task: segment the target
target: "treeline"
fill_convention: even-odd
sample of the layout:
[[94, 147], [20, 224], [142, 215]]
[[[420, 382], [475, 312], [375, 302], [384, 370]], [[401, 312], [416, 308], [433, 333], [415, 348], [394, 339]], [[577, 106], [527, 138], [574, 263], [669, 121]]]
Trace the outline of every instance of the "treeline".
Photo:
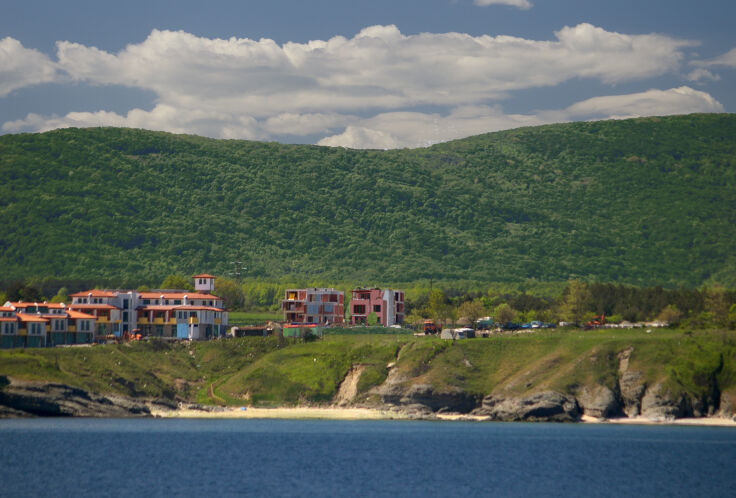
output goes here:
[[[575, 280], [570, 282], [548, 283], [531, 282], [512, 284], [487, 284], [469, 281], [447, 282], [431, 282], [383, 286], [404, 290], [406, 299], [405, 314], [407, 322], [416, 324], [428, 318], [444, 323], [463, 323], [490, 315], [498, 323], [515, 322], [524, 323], [536, 320], [549, 323], [564, 321], [581, 324], [603, 314], [610, 323], [652, 321], [657, 320], [693, 328], [734, 328], [736, 324], [736, 291], [717, 287], [666, 289], [660, 286], [640, 287], [607, 283], [591, 283]], [[348, 313], [351, 290], [361, 286], [357, 283], [341, 283], [336, 285], [323, 281], [274, 282], [250, 280], [240, 282], [224, 277], [216, 279], [215, 293], [224, 299], [226, 307], [232, 311], [278, 311], [287, 288], [316, 287], [334, 287], [344, 292], [346, 297], [345, 309]], [[0, 304], [8, 300], [67, 302], [71, 293], [101, 286], [82, 281], [61, 282], [56, 279], [36, 282], [15, 281], [5, 286], [0, 285]], [[170, 275], [154, 286], [128, 286], [143, 291], [152, 288], [193, 290], [191, 278], [183, 275]]]
[[247, 261], [247, 277], [258, 281], [397, 282], [441, 281], [514, 282], [561, 282], [576, 280], [623, 283], [643, 287], [660, 284], [668, 288], [713, 285], [736, 286], [736, 115], [711, 114], [542, 126], [493, 133], [414, 150], [375, 151], [224, 140], [120, 128], [64, 129], [42, 134], [0, 135], [0, 280], [7, 282], [50, 276], [65, 281], [81, 280], [130, 287], [136, 282], [154, 286], [171, 273], [228, 275], [234, 261]]

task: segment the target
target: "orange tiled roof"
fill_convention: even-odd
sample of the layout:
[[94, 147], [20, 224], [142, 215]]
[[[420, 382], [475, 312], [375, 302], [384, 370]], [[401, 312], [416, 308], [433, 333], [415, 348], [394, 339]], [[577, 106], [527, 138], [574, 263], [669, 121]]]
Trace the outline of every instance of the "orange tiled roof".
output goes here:
[[200, 275], [195, 275], [191, 278], [206, 278], [215, 279], [218, 277], [208, 274], [198, 274]]
[[95, 316], [87, 314], [88, 313], [78, 312], [80, 311], [69, 310], [67, 313], [70, 319], [95, 319]]
[[44, 323], [48, 322], [48, 320], [39, 316], [34, 314], [18, 313], [17, 315], [21, 320], [23, 322], [40, 322]]
[[103, 297], [112, 298], [117, 297], [117, 293], [103, 290], [95, 289], [92, 290], [84, 291], [71, 294], [70, 293], [70, 297]]
[[109, 304], [87, 304], [79, 303], [77, 304], [73, 304], [69, 305], [68, 309], [73, 310], [92, 310], [96, 309], [105, 310], [110, 310], [121, 309]]
[[164, 299], [183, 299], [186, 295], [188, 299], [215, 300], [219, 300], [220, 298], [214, 295], [209, 294], [185, 291], [180, 291], [176, 292], [143, 292], [138, 295], [142, 299], [159, 299], [163, 296]]

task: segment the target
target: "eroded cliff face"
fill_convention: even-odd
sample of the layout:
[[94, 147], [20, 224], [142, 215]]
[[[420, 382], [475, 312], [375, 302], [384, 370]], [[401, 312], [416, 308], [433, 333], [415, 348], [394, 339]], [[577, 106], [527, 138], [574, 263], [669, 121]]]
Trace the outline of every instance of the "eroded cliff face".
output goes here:
[[658, 379], [654, 382], [647, 382], [644, 372], [631, 367], [631, 358], [634, 348], [628, 347], [617, 354], [618, 366], [612, 385], [602, 385], [594, 382], [570, 386], [568, 392], [532, 388], [524, 392], [518, 392], [518, 377], [512, 377], [507, 385], [502, 384], [495, 386], [492, 392], [484, 394], [470, 393], [457, 386], [437, 387], [426, 381], [425, 370], [414, 378], [392, 363], [385, 382], [371, 391], [372, 395], [379, 397], [381, 404], [411, 412], [429, 415], [448, 411], [487, 417], [491, 420], [508, 421], [578, 421], [584, 416], [597, 419], [632, 418], [638, 417], [655, 421], [666, 421], [682, 418], [718, 416], [736, 419], [736, 396], [729, 394], [722, 397], [715, 378], [705, 379], [701, 390], [694, 394], [671, 388], [667, 378]]
[[150, 409], [144, 402], [120, 396], [102, 396], [62, 384], [20, 381], [3, 377], [0, 383], [0, 416], [9, 417], [52, 416], [97, 417], [139, 417], [150, 416]]

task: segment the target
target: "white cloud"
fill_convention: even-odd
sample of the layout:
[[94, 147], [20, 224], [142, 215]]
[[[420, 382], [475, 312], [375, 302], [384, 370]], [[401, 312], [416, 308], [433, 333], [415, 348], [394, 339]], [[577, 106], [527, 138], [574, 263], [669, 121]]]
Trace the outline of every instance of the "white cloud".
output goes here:
[[8, 37], [0, 39], [0, 97], [4, 97], [14, 90], [42, 83], [55, 81], [58, 76], [56, 66], [47, 56], [36, 50], [26, 48], [16, 39]]
[[719, 75], [715, 74], [708, 70], [703, 68], [697, 68], [686, 75], [686, 80], [693, 82], [699, 82], [704, 80], [719, 81], [720, 79]]
[[692, 61], [691, 64], [702, 67], [723, 66], [731, 68], [736, 68], [736, 48], [733, 48], [728, 52], [722, 55], [712, 59], [701, 61]]
[[[588, 78], [607, 83], [641, 80], [677, 72], [684, 57], [682, 49], [694, 43], [660, 35], [630, 35], [607, 31], [587, 23], [558, 30], [553, 40], [540, 41], [508, 36], [474, 36], [458, 33], [404, 35], [394, 26], [370, 26], [351, 38], [337, 36], [330, 39], [280, 45], [269, 39], [207, 39], [180, 31], [153, 31], [144, 42], [129, 45], [116, 54], [68, 41], [57, 42], [57, 63], [36, 52], [13, 49], [7, 57], [17, 66], [26, 54], [38, 58], [33, 67], [58, 67], [79, 84], [130, 86], [155, 92], [157, 105], [151, 110], [133, 109], [124, 114], [109, 112], [73, 112], [63, 116], [42, 116], [35, 114], [1, 125], [4, 132], [39, 131], [68, 126], [127, 126], [224, 138], [271, 139], [274, 135], [323, 136], [321, 144], [383, 148], [414, 147], [505, 128], [584, 118], [589, 111], [604, 116], [671, 113], [671, 109], [710, 109], [721, 106], [707, 94], [686, 88], [633, 96], [603, 97], [577, 104], [577, 109], [543, 111], [530, 115], [507, 114], [493, 105], [517, 90], [554, 86], [573, 79]], [[410, 112], [429, 105], [446, 111], [439, 113]], [[19, 81], [13, 88], [38, 81], [38, 77]], [[23, 69], [12, 74], [24, 75]]]
[[723, 105], [707, 93], [685, 86], [666, 90], [651, 90], [639, 93], [623, 95], [595, 97], [575, 104], [566, 109], [566, 113], [572, 118], [595, 116], [615, 118], [682, 114], [708, 112], [723, 112]]
[[598, 97], [579, 102], [565, 109], [540, 111], [534, 114], [505, 114], [500, 108], [483, 106], [467, 106], [453, 109], [448, 115], [415, 113], [386, 113], [354, 123], [342, 133], [327, 137], [319, 141], [320, 145], [340, 146], [352, 148], [375, 148], [420, 147], [468, 136], [506, 129], [584, 119], [606, 119], [647, 116], [681, 114], [700, 112], [723, 112], [723, 106], [708, 94], [685, 87], [666, 90], [650, 90], [646, 92], [624, 95]]
[[474, 0], [474, 4], [478, 6], [501, 5], [507, 5], [517, 7], [526, 10], [532, 8], [533, 4], [527, 0]]
[[260, 117], [269, 117], [285, 113], [324, 113], [362, 109], [396, 109], [425, 104], [457, 106], [501, 98], [512, 90], [556, 85], [572, 78], [589, 77], [608, 83], [653, 77], [675, 71], [682, 57], [681, 48], [691, 43], [659, 35], [625, 35], [606, 31], [588, 24], [564, 28], [556, 33], [557, 41], [537, 41], [505, 36], [473, 36], [457, 33], [404, 35], [394, 26], [367, 27], [351, 39], [340, 37], [306, 43], [287, 43], [281, 46], [269, 39], [208, 39], [181, 32], [155, 30], [143, 43], [128, 46], [117, 55], [70, 42], [57, 43], [59, 64], [76, 80], [94, 84], [120, 84], [155, 91], [161, 103], [183, 108], [198, 107], [227, 112], [238, 112]]

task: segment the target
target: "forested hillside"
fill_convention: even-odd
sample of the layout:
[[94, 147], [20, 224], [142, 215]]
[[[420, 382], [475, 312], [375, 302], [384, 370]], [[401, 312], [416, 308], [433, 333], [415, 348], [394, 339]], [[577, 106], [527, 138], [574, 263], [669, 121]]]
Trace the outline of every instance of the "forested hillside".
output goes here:
[[39, 277], [160, 282], [164, 275], [205, 271], [223, 275], [232, 270], [232, 261], [246, 261], [249, 276], [267, 279], [298, 278], [371, 283], [463, 279], [493, 282], [529, 280], [560, 281], [572, 278], [643, 285], [696, 286], [707, 282], [736, 287], [736, 116], [723, 114], [564, 124], [493, 133], [415, 150], [372, 151], [214, 139], [129, 129], [64, 129], [41, 134], [0, 135], [0, 281]]

